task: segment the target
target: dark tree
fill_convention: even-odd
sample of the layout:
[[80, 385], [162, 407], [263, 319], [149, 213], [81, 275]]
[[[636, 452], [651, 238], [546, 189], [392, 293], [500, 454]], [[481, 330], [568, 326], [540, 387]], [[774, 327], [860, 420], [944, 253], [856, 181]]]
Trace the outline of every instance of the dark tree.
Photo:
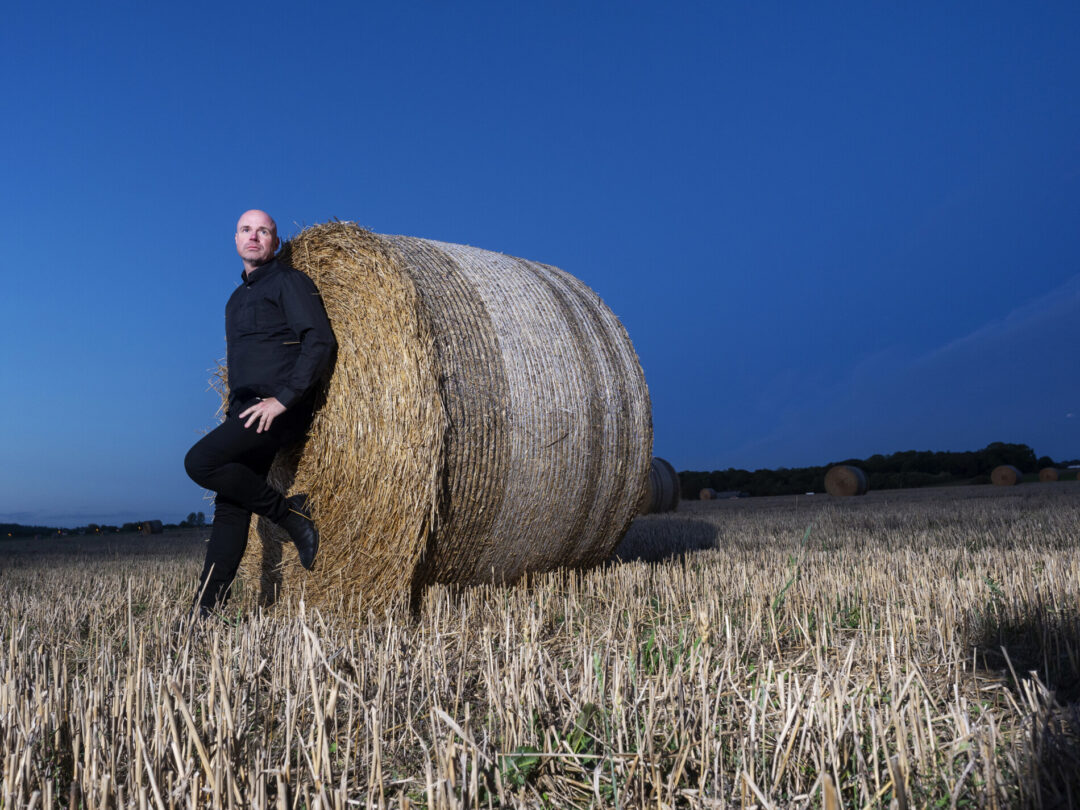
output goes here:
[[683, 498], [690, 500], [697, 499], [701, 490], [706, 487], [721, 491], [742, 491], [754, 495], [798, 494], [809, 491], [822, 491], [824, 475], [833, 464], [846, 464], [862, 468], [869, 475], [871, 490], [942, 485], [950, 483], [988, 483], [991, 470], [1002, 464], [1010, 464], [1025, 472], [1031, 473], [1044, 466], [1055, 466], [1048, 456], [1037, 459], [1034, 451], [1026, 445], [996, 442], [979, 451], [956, 452], [905, 450], [886, 455], [876, 454], [864, 460], [846, 459], [815, 467], [749, 471], [731, 468], [709, 472], [687, 471], [679, 473]]

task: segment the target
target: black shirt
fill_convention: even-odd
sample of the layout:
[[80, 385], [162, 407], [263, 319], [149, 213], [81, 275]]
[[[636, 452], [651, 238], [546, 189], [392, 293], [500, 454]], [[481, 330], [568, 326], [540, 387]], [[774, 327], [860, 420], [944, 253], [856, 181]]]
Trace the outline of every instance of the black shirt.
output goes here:
[[309, 394], [331, 362], [336, 342], [319, 293], [313, 281], [305, 274], [286, 264], [274, 259], [247, 274], [228, 300], [225, 311], [229, 393], [229, 408], [256, 398], [275, 397], [287, 409]]

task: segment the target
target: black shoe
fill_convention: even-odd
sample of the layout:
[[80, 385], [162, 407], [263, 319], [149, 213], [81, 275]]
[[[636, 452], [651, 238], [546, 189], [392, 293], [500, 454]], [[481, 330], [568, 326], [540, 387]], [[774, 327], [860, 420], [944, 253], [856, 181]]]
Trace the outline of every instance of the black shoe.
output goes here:
[[306, 495], [295, 495], [286, 499], [290, 511], [279, 525], [286, 530], [297, 549], [300, 562], [306, 570], [312, 570], [319, 544], [319, 534], [306, 507]]

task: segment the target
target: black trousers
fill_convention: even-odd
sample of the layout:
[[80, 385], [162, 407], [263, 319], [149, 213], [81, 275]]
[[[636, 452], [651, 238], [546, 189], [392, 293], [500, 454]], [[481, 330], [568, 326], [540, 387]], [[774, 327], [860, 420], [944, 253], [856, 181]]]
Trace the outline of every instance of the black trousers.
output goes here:
[[277, 417], [267, 431], [257, 434], [255, 422], [247, 429], [238, 415], [254, 401], [232, 407], [224, 422], [198, 441], [185, 456], [185, 469], [195, 483], [216, 493], [214, 518], [199, 586], [201, 607], [211, 608], [224, 604], [246, 547], [252, 512], [263, 516], [279, 524], [290, 511], [283, 495], [268, 484], [267, 475], [278, 450], [303, 438], [310, 423], [311, 409], [300, 403]]

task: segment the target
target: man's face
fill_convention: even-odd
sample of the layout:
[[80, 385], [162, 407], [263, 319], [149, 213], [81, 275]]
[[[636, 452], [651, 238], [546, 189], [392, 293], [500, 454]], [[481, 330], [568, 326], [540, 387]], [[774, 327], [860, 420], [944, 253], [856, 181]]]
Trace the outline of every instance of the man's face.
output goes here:
[[251, 210], [243, 214], [238, 222], [235, 238], [238, 253], [248, 266], [255, 267], [266, 263], [275, 256], [279, 243], [274, 220], [263, 211]]

